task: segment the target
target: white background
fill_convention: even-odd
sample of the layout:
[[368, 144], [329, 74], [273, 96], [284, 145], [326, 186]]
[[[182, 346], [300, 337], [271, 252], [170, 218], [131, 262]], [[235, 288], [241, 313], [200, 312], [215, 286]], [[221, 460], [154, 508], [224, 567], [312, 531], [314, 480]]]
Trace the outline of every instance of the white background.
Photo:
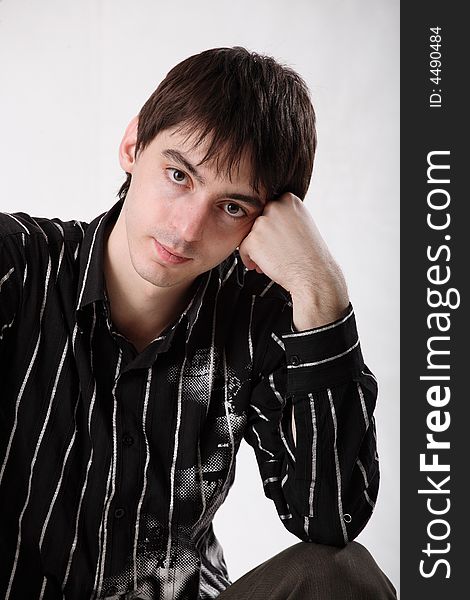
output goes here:
[[[126, 126], [174, 63], [209, 47], [240, 45], [272, 56], [297, 70], [308, 83], [317, 115], [319, 143], [311, 187], [306, 201], [332, 251], [345, 273], [355, 309], [365, 361], [379, 379], [380, 393], [376, 412], [382, 477], [377, 509], [360, 538], [398, 589], [399, 579], [399, 160], [399, 0], [236, 0], [187, 0], [176, 3], [147, 0], [0, 0], [0, 161], [1, 177], [0, 210], [10, 212], [24, 211], [32, 215], [89, 221], [115, 204], [117, 191], [124, 178], [117, 160], [117, 148]], [[297, 540], [279, 522], [273, 505], [264, 495], [252, 449], [243, 444], [239, 452], [237, 475], [232, 492], [215, 519], [215, 532], [222, 542], [232, 580]]]

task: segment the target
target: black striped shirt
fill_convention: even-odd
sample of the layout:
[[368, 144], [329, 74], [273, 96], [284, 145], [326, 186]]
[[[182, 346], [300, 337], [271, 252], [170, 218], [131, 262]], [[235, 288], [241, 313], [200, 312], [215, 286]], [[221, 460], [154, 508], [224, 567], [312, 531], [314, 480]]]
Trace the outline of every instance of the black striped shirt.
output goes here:
[[[344, 318], [326, 326], [299, 333], [293, 329], [291, 296], [265, 276], [246, 270], [236, 252], [221, 264], [198, 278], [193, 299], [178, 320], [140, 352], [112, 326], [103, 273], [103, 251], [106, 227], [116, 221], [122, 201], [90, 223], [35, 217], [22, 213], [0, 214], [0, 595], [4, 599], [91, 599], [104, 597], [193, 600], [215, 598], [230, 582], [223, 554], [212, 527], [213, 516], [223, 502], [234, 479], [236, 453], [243, 436], [254, 449], [266, 496], [272, 499], [283, 525], [302, 540], [341, 545], [355, 537], [369, 520], [377, 494], [379, 478], [373, 413], [377, 391], [376, 380], [363, 362], [352, 307]], [[296, 441], [291, 430], [294, 413]]]

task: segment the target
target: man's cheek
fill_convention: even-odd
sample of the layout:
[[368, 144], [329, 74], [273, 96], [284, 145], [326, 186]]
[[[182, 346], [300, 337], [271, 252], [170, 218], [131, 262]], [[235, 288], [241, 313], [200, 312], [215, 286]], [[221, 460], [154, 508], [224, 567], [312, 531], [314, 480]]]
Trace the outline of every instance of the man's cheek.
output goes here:
[[243, 239], [251, 232], [259, 216], [259, 215], [256, 216], [249, 220], [247, 224], [245, 224], [244, 231]]

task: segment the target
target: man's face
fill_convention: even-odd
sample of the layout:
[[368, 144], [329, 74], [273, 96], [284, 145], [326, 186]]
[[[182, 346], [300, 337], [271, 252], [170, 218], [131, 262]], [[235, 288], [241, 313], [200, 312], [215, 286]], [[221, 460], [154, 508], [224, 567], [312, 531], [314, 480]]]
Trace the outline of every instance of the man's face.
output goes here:
[[255, 219], [261, 214], [265, 200], [254, 192], [250, 184], [252, 178], [251, 165], [246, 155], [229, 178], [216, 172], [215, 166], [210, 163], [199, 164], [207, 148], [206, 144], [193, 148], [194, 139], [188, 139], [183, 133], [169, 129], [160, 133], [137, 158], [128, 170], [132, 175], [131, 184], [123, 207], [130, 258], [134, 269], [144, 280], [158, 287], [180, 286], [183, 290], [200, 274], [209, 270], [220, 263], [235, 250], [249, 232]]

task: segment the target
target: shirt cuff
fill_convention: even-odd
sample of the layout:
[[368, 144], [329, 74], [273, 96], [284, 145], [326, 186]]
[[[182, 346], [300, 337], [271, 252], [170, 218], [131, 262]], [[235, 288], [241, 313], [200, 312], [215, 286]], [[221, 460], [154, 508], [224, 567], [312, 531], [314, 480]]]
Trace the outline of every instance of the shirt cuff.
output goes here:
[[286, 353], [287, 363], [287, 393], [315, 391], [343, 383], [361, 375], [364, 364], [359, 342], [353, 306], [349, 304], [348, 311], [345, 316], [329, 324], [304, 331], [289, 333], [282, 335]]

